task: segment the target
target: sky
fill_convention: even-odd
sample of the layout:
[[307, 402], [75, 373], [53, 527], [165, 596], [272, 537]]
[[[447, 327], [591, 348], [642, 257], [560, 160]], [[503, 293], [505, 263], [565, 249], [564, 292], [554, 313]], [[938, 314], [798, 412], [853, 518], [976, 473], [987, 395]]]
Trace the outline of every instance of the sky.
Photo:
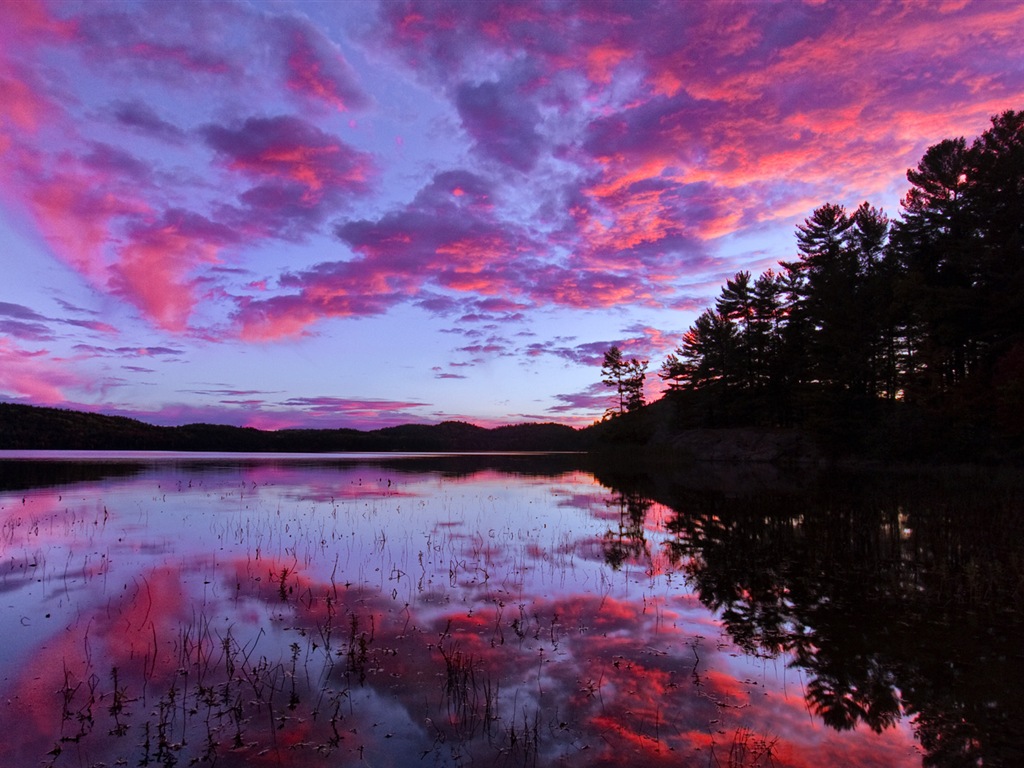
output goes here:
[[896, 218], [910, 169], [929, 146], [947, 138], [977, 136], [1000, 111], [1024, 108], [1024, 3], [999, 0], [660, 2], [361, 2], [57, 2], [0, 0], [0, 400], [129, 416], [160, 425], [206, 422], [260, 427], [377, 427], [458, 419], [485, 426], [552, 421], [586, 427], [613, 403], [600, 379], [602, 355], [612, 344], [649, 363], [647, 397], [659, 396], [657, 368], [727, 278], [744, 269], [756, 274], [795, 254], [794, 227], [826, 201], [854, 208], [866, 199]]

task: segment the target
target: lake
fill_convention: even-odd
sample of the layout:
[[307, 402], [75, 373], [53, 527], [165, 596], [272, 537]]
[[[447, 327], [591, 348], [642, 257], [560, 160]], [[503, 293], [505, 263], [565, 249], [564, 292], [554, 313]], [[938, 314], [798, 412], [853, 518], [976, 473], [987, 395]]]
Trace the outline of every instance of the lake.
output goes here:
[[661, 470], [578, 455], [282, 455], [5, 453], [0, 465], [0, 766], [468, 766], [814, 766], [1024, 765], [1024, 706], [1022, 484], [1012, 474], [944, 471], [924, 475], [712, 465]]

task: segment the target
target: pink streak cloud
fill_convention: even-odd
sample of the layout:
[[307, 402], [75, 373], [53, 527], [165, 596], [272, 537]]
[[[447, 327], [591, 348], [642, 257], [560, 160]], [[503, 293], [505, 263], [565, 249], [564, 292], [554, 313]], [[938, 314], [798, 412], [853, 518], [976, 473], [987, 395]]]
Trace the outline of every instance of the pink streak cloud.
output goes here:
[[359, 86], [356, 76], [339, 49], [317, 29], [307, 22], [296, 18], [284, 18], [277, 21], [286, 51], [285, 65], [287, 86], [293, 91], [307, 99], [323, 102], [339, 111], [345, 111], [367, 107], [369, 99]]
[[132, 359], [136, 358], [163, 357], [182, 358], [185, 354], [185, 350], [180, 348], [157, 346], [123, 346], [112, 348], [86, 344], [78, 344], [73, 347], [74, 351], [91, 357], [122, 357]]
[[[25, 306], [6, 302], [0, 302], [0, 331], [18, 338], [37, 341], [51, 340], [55, 337], [50, 323], [72, 326], [110, 335], [117, 333], [117, 329], [107, 323], [96, 320], [84, 320], [71, 317], [57, 318], [46, 317]], [[67, 307], [71, 312], [73, 308]]]
[[[558, 404], [547, 409], [550, 413], [558, 415], [563, 422], [566, 416], [571, 416], [582, 411], [591, 414], [600, 414], [611, 404], [610, 390], [598, 381], [580, 392], [556, 394], [554, 397]], [[588, 423], [594, 420], [592, 416], [584, 420]]]

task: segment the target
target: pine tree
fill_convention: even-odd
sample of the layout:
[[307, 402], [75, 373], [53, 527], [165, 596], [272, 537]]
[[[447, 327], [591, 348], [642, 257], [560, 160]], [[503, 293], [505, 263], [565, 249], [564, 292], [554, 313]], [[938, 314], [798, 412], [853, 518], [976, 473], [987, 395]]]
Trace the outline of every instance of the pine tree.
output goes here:
[[606, 386], [616, 388], [617, 405], [607, 410], [604, 417], [608, 418], [639, 409], [645, 403], [644, 386], [648, 361], [635, 359], [625, 360], [619, 347], [613, 346], [605, 352], [601, 371], [602, 381]]

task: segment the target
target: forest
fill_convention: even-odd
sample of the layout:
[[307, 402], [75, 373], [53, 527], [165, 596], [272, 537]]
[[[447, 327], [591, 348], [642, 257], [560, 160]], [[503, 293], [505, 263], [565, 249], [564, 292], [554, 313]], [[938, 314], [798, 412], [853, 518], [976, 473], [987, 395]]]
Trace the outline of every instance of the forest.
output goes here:
[[996, 457], [1020, 450], [1024, 428], [1024, 112], [1007, 111], [992, 118], [990, 127], [970, 144], [963, 138], [948, 139], [930, 147], [907, 175], [910, 185], [897, 220], [866, 202], [852, 211], [831, 202], [818, 207], [796, 230], [797, 256], [757, 276], [742, 270], [726, 281], [714, 303], [697, 318], [657, 373], [667, 384], [675, 428], [740, 426], [809, 428], [831, 446], [869, 454], [917, 453], [952, 458], [978, 457], [977, 450]]
[[350, 429], [285, 429], [273, 431], [214, 424], [188, 424], [180, 426], [158, 426], [125, 417], [11, 403], [0, 403], [0, 450], [129, 450], [319, 453], [329, 452], [544, 451], [578, 451], [587, 448], [583, 435], [571, 427], [550, 423], [509, 425], [488, 429], [463, 422], [448, 421], [432, 425], [410, 424], [365, 431]]

